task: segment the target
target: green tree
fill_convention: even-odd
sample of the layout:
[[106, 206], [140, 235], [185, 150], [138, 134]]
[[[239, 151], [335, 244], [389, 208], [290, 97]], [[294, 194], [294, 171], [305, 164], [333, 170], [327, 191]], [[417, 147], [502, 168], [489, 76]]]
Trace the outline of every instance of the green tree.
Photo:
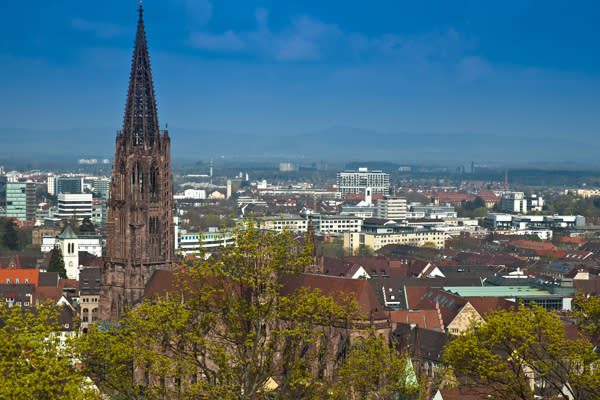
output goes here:
[[473, 211], [479, 208], [485, 208], [485, 205], [486, 206], [484, 201], [481, 197], [477, 196], [473, 201], [463, 201], [462, 204], [462, 208], [468, 211]]
[[437, 245], [434, 242], [430, 241], [426, 241], [422, 246], [422, 247], [434, 249], [437, 249]]
[[399, 398], [408, 399], [418, 397], [420, 386], [413, 369], [411, 359], [406, 355], [398, 354], [394, 346], [390, 346], [388, 339], [383, 336], [377, 336], [372, 333], [365, 338], [360, 338], [355, 342], [344, 363], [338, 372], [339, 377], [336, 381], [336, 394], [341, 398], [354, 400], [383, 399], [395, 400]]
[[14, 221], [11, 219], [4, 219], [4, 227], [3, 242], [4, 246], [13, 251], [19, 249], [19, 244], [17, 232], [15, 228]]
[[364, 256], [369, 257], [374, 255], [374, 251], [373, 250], [370, 246], [363, 244], [361, 244], [358, 249], [357, 254], [359, 256]]
[[136, 348], [136, 333], [131, 331], [130, 325], [102, 323], [90, 325], [85, 333], [80, 336], [74, 343], [74, 348], [80, 359], [84, 360], [82, 367], [82, 373], [91, 378], [101, 392], [111, 398], [120, 398], [134, 400], [141, 400], [146, 399], [143, 387], [139, 385], [134, 374], [134, 364]]
[[58, 310], [52, 305], [40, 305], [33, 308], [9, 307], [7, 303], [0, 302], [0, 372], [0, 398], [8, 400], [26, 399], [55, 400], [99, 399], [98, 394], [89, 380], [76, 368], [69, 340], [62, 340], [59, 333]]
[[574, 299], [574, 314], [578, 326], [584, 331], [596, 339], [600, 337], [600, 296], [594, 296], [588, 297], [580, 295]]
[[[327, 367], [339, 362], [336, 354], [332, 354], [332, 340], [349, 341], [349, 330], [358, 312], [357, 302], [343, 294], [325, 297], [317, 291], [301, 290], [291, 293], [281, 293], [282, 283], [298, 274], [311, 260], [310, 241], [298, 251], [289, 231], [279, 234], [260, 230], [253, 220], [235, 229], [237, 245], [226, 248], [216, 256], [205, 259], [176, 276], [177, 291], [141, 304], [123, 315], [113, 341], [109, 333], [94, 328], [88, 333], [85, 354], [95, 362], [86, 363], [101, 387], [106, 387], [123, 397], [130, 396], [124, 391], [132, 375], [126, 375], [124, 381], [110, 371], [135, 367], [145, 387], [144, 394], [147, 398], [181, 398], [246, 399], [264, 398], [267, 391], [272, 398], [321, 398], [327, 395]], [[120, 352], [124, 346], [134, 351]]]
[[600, 361], [591, 343], [583, 337], [576, 340], [566, 340], [565, 329], [562, 322], [558, 317], [538, 306], [526, 307], [518, 304], [516, 311], [498, 310], [487, 315], [486, 323], [477, 326], [447, 343], [444, 353], [444, 360], [451, 366], [458, 380], [484, 385], [501, 398], [531, 400], [536, 395], [553, 397], [559, 394], [566, 398], [583, 399], [600, 397], [600, 377], [596, 365]]
[[67, 278], [65, 265], [63, 255], [60, 246], [56, 245], [51, 251], [50, 258], [48, 266], [48, 272], [58, 272], [61, 278]]
[[79, 227], [79, 233], [88, 235], [92, 235], [96, 233], [95, 227], [90, 218], [89, 217], [85, 217], [82, 221], [81, 225]]
[[344, 249], [343, 238], [335, 238], [330, 241], [323, 241], [319, 247], [319, 254], [317, 255], [322, 255], [328, 257], [334, 257], [341, 258], [345, 256], [346, 252]]

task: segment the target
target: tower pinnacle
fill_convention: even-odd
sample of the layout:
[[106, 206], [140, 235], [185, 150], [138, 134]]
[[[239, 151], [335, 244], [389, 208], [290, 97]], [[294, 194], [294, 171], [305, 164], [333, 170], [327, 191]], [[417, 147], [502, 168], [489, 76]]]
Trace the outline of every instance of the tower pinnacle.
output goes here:
[[133, 147], [137, 147], [150, 148], [154, 146], [156, 138], [159, 132], [158, 123], [158, 118], [150, 63], [144, 26], [142, 2], [140, 0], [139, 15], [136, 37], [130, 76], [128, 93], [124, 117], [123, 129], [122, 132], [126, 136]]

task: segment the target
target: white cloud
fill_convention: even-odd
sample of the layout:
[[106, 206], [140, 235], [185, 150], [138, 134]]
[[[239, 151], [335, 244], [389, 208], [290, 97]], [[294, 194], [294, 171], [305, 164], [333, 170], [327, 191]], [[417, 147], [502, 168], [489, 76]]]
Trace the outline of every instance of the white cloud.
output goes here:
[[269, 27], [269, 10], [262, 8], [255, 9], [256, 29], [245, 31], [228, 30], [221, 33], [198, 32], [190, 35], [190, 42], [192, 46], [203, 49], [231, 52], [243, 52], [259, 54], [274, 60], [294, 62], [301, 61], [314, 61], [326, 58], [374, 59], [383, 57], [390, 58], [403, 63], [418, 64], [435, 64], [456, 65], [455, 72], [464, 75], [463, 79], [473, 79], [467, 76], [483, 76], [488, 66], [482, 58], [472, 57], [470, 53], [476, 48], [476, 41], [462, 35], [454, 29], [411, 35], [402, 35], [390, 33], [372, 37], [361, 33], [343, 31], [335, 24], [327, 23], [306, 15], [300, 15], [292, 18], [289, 24], [281, 30], [275, 31]]
[[212, 17], [212, 3], [208, 0], [179, 0], [179, 2], [183, 4], [186, 10], [186, 14], [195, 24], [200, 25], [204, 25], [209, 22]]
[[97, 38], [102, 39], [109, 39], [122, 34], [124, 30], [113, 24], [104, 22], [90, 21], [83, 19], [79, 17], [72, 18], [71, 24], [73, 28], [80, 31], [84, 31], [93, 32]]
[[243, 40], [241, 40], [235, 32], [228, 30], [221, 34], [199, 33], [192, 33], [190, 40], [194, 47], [210, 50], [237, 51], [245, 51], [246, 45]]

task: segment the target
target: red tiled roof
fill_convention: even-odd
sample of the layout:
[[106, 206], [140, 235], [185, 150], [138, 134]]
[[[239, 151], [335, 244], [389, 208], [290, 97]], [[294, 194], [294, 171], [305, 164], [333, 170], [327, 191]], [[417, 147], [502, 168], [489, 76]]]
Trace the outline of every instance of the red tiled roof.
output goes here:
[[341, 259], [332, 257], [323, 257], [323, 274], [326, 275], [335, 276], [350, 277], [351, 274], [356, 271], [358, 267], [355, 263]]
[[[405, 286], [404, 290], [407, 302], [406, 306], [409, 309], [413, 309], [417, 308], [417, 306], [421, 301], [424, 295], [430, 288], [426, 286]], [[431, 310], [436, 307], [430, 307]]]
[[346, 295], [353, 294], [354, 299], [358, 302], [363, 318], [379, 320], [380, 319], [386, 319], [387, 317], [371, 287], [366, 280], [360, 279], [351, 279], [345, 278], [311, 274], [302, 274], [292, 278], [285, 282], [281, 290], [282, 295], [289, 295], [301, 288], [319, 289], [322, 295], [335, 297], [340, 292]]
[[445, 203], [445, 202], [452, 203], [464, 201], [471, 201], [475, 200], [476, 196], [472, 194], [463, 192], [436, 192], [431, 195], [435, 198], [440, 202]]
[[467, 302], [465, 298], [437, 289], [429, 289], [425, 293], [417, 306], [420, 309], [432, 309], [436, 308], [436, 303], [439, 304], [439, 307], [444, 325], [448, 326]]
[[542, 256], [547, 256], [551, 255], [559, 258], [563, 258], [567, 253], [563, 250], [557, 246], [551, 243], [539, 242], [523, 240], [510, 241], [510, 245], [516, 248], [530, 250], [534, 251], [537, 255]]
[[484, 319], [486, 315], [491, 311], [500, 309], [509, 310], [514, 310], [516, 304], [512, 302], [501, 297], [464, 297], [476, 310]]
[[567, 252], [567, 253], [563, 258], [563, 260], [568, 261], [580, 261], [585, 260], [594, 254], [595, 253], [588, 251], [576, 250], [572, 250]]
[[39, 270], [35, 269], [0, 269], [0, 283], [8, 283], [7, 279], [10, 280], [10, 283], [16, 283], [18, 278], [20, 284], [30, 283], [38, 287], [39, 277]]
[[356, 256], [346, 257], [345, 260], [361, 265], [369, 275], [372, 275], [374, 269], [377, 276], [387, 275], [391, 278], [404, 278], [408, 276], [408, 263], [414, 260], [408, 258], [400, 260], [390, 260], [383, 256], [366, 257]]
[[424, 310], [399, 310], [389, 311], [388, 313], [391, 323], [398, 323], [415, 324], [420, 328], [428, 329], [437, 331], [444, 332], [444, 327], [441, 315], [438, 309], [428, 309]]
[[74, 288], [76, 293], [78, 293], [79, 289], [79, 282], [75, 279], [69, 279], [61, 278], [59, 281], [58, 287], [62, 290], [66, 288]]
[[44, 302], [48, 301], [57, 302], [62, 296], [62, 289], [57, 287], [39, 287], [35, 289], [34, 296], [36, 302]]

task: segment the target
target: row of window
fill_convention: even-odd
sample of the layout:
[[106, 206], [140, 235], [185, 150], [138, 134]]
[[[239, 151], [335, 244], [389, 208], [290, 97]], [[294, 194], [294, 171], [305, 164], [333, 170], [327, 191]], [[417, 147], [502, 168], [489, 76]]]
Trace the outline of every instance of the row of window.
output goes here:
[[[15, 284], [20, 284], [20, 278], [15, 278]], [[10, 278], [6, 278], [6, 284], [11, 284], [11, 280]], [[25, 278], [24, 283], [25, 284], [29, 284], [29, 278]]]
[[89, 302], [96, 303], [98, 302], [98, 298], [82, 298], [82, 302], [85, 303]]

